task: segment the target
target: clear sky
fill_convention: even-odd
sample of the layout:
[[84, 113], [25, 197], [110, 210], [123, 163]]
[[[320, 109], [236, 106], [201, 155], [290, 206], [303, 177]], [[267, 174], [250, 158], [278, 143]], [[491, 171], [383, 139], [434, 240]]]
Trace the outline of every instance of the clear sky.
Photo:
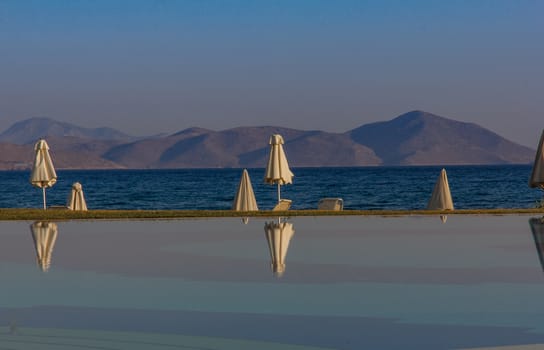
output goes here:
[[274, 125], [308, 130], [315, 129], [343, 132], [369, 122], [388, 120], [407, 111], [419, 109], [457, 120], [477, 123], [517, 142], [536, 148], [544, 123], [544, 0], [399, 1], [375, 0], [215, 0], [87, 0], [0, 0], [0, 132], [23, 118], [44, 116], [88, 127], [110, 126], [138, 136], [174, 131], [194, 126], [220, 130], [238, 126]]

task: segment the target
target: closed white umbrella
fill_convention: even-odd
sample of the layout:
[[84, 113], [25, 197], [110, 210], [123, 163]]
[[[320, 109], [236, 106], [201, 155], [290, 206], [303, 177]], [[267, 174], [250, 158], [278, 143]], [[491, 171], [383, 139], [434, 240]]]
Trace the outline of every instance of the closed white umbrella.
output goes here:
[[239, 184], [233, 203], [232, 210], [239, 211], [258, 211], [258, 208], [253, 189], [247, 169], [244, 169]]
[[436, 183], [431, 197], [428, 203], [427, 209], [432, 210], [453, 210], [454, 208], [449, 186], [446, 171], [445, 169], [442, 169]]
[[51, 263], [51, 259], [52, 253], [56, 240], [58, 233], [58, 226], [54, 223], [50, 222], [36, 221], [31, 226], [31, 231], [35, 247], [37, 259], [37, 263], [44, 272], [48, 271]]
[[72, 210], [81, 211], [88, 211], [82, 188], [82, 186], [79, 182], [75, 182], [72, 186], [68, 205], [68, 209]]
[[529, 182], [529, 186], [532, 188], [538, 187], [544, 190], [544, 130], [543, 130], [539, 143], [536, 154], [535, 159], [532, 170], [531, 176]]
[[45, 189], [54, 185], [57, 181], [57, 177], [49, 152], [49, 147], [43, 138], [36, 143], [34, 148], [35, 152], [35, 156], [30, 179], [30, 183], [35, 187], [42, 188], [43, 194], [43, 208], [46, 209], [46, 198]]
[[294, 234], [294, 229], [292, 223], [282, 222], [278, 219], [278, 223], [274, 221], [265, 223], [265, 227], [264, 228], [271, 258], [271, 266], [272, 270], [277, 277], [281, 277], [285, 270], [285, 261], [290, 241]]
[[280, 186], [286, 184], [291, 184], [294, 175], [289, 168], [286, 156], [283, 147], [284, 141], [281, 135], [275, 134], [270, 137], [269, 143], [271, 147], [270, 149], [270, 153], [264, 179], [265, 183], [270, 184], [277, 184], [278, 198], [278, 203], [280, 203], [281, 196], [280, 195]]

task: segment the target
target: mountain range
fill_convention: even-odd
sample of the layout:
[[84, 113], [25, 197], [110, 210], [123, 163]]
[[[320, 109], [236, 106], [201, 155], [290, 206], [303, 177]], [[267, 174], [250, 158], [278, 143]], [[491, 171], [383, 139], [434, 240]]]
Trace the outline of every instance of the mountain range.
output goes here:
[[530, 164], [534, 158], [534, 150], [510, 141], [476, 124], [457, 121], [422, 111], [412, 111], [387, 121], [366, 124], [343, 133], [334, 133], [316, 130], [300, 130], [273, 126], [251, 127], [240, 127], [219, 131], [193, 127], [172, 134], [143, 137], [135, 137], [111, 128], [85, 128], [47, 118], [33, 118], [17, 122], [0, 134], [0, 170], [30, 169], [33, 158], [33, 145], [40, 137], [47, 140], [54, 163], [57, 168], [71, 169], [218, 168], [265, 167], [269, 150], [268, 141], [271, 134], [281, 134], [285, 141], [284, 148], [291, 167], [302, 167], [432, 165], [491, 164]]

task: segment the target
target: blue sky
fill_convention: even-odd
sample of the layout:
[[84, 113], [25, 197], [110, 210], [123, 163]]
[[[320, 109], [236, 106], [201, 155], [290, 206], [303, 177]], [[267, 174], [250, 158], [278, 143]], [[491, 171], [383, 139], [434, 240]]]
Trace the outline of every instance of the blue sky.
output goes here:
[[45, 116], [87, 127], [109, 126], [137, 135], [172, 132], [195, 126], [219, 130], [239, 126], [268, 125], [342, 132], [370, 122], [388, 120], [407, 111], [420, 109], [457, 120], [477, 123], [515, 141], [535, 148], [544, 125], [544, 67], [544, 1], [535, 0], [409, 1], [320, 0], [220, 1], [128, 0], [64, 1], [0, 0], [0, 132], [16, 121], [37, 116]]

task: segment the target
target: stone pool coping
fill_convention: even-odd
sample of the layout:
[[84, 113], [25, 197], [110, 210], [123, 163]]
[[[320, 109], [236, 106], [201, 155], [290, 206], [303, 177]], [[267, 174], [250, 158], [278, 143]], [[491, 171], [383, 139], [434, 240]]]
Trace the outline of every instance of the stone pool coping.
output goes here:
[[432, 210], [348, 210], [338, 211], [304, 210], [274, 211], [267, 210], [252, 212], [241, 212], [229, 210], [91, 210], [83, 212], [57, 208], [48, 210], [20, 208], [0, 208], [0, 221], [21, 220], [78, 220], [101, 219], [161, 219], [194, 218], [237, 217], [268, 217], [287, 216], [291, 217], [304, 216], [394, 216], [433, 215], [508, 215], [531, 214], [544, 214], [544, 208], [533, 208], [529, 209], [523, 208], [497, 209], [462, 209], [442, 211]]

